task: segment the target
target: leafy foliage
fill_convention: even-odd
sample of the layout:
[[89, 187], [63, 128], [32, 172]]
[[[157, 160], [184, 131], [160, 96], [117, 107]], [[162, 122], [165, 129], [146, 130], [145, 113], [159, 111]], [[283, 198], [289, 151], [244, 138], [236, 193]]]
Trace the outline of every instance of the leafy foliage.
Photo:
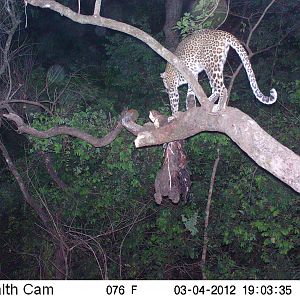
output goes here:
[[197, 0], [193, 6], [191, 12], [186, 12], [181, 19], [177, 22], [176, 27], [180, 32], [183, 37], [188, 35], [197, 30], [200, 30], [206, 28], [218, 28], [224, 22], [227, 17], [228, 8], [228, 4], [223, 0]]

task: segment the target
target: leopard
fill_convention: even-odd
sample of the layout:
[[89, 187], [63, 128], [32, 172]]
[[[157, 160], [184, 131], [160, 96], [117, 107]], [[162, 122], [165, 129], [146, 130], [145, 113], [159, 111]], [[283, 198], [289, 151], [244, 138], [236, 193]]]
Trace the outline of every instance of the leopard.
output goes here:
[[[195, 32], [183, 39], [179, 44], [174, 53], [188, 68], [198, 80], [198, 74], [204, 71], [208, 77], [212, 93], [207, 99], [214, 103], [218, 102], [214, 107], [213, 111], [220, 111], [226, 108], [227, 102], [227, 90], [224, 84], [224, 80], [223, 71], [224, 67], [230, 47], [234, 49], [238, 54], [245, 69], [254, 95], [261, 102], [265, 104], [273, 104], [277, 99], [277, 92], [273, 87], [270, 91], [270, 96], [265, 96], [259, 89], [253, 69], [247, 52], [241, 42], [233, 35], [225, 31], [214, 29], [204, 29]], [[167, 63], [165, 70], [161, 75], [164, 85], [169, 96], [171, 110], [173, 117], [178, 112], [179, 106], [179, 96], [178, 87], [184, 84], [188, 84], [186, 80], [172, 64]], [[188, 109], [190, 104], [190, 99], [194, 99], [194, 105], [196, 105], [195, 94], [190, 85], [188, 85], [186, 100], [186, 109]]]

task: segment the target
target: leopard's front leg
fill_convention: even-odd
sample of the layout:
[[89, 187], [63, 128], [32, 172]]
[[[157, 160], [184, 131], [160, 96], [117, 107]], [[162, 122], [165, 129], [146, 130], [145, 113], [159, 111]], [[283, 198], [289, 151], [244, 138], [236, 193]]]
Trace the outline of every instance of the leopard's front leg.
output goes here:
[[168, 118], [168, 122], [169, 122], [175, 119], [177, 114], [179, 110], [179, 95], [177, 87], [176, 89], [170, 90], [169, 93], [170, 104], [171, 108], [172, 116]]

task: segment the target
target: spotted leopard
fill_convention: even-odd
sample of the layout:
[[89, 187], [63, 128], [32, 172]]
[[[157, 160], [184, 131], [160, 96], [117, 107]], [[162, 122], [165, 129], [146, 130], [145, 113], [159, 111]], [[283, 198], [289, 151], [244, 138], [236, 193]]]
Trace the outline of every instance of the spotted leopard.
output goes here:
[[[223, 73], [224, 66], [230, 46], [237, 52], [242, 62], [247, 74], [253, 93], [259, 101], [265, 104], [273, 104], [277, 99], [277, 93], [275, 89], [271, 89], [270, 96], [264, 96], [258, 87], [255, 76], [247, 52], [237, 38], [230, 33], [219, 30], [204, 29], [196, 32], [184, 39], [178, 46], [175, 52], [176, 56], [183, 61], [196, 77], [204, 70], [208, 77], [212, 89], [212, 93], [208, 100], [215, 102], [219, 99], [218, 104], [215, 110], [219, 110], [224, 109], [226, 105], [227, 91], [224, 84]], [[165, 72], [161, 74], [164, 84], [169, 96], [173, 116], [178, 111], [179, 103], [179, 98], [178, 87], [187, 83], [181, 74], [169, 62], [166, 67]], [[188, 109], [188, 100], [191, 95], [194, 99], [195, 95], [189, 84], [186, 101], [186, 105]]]

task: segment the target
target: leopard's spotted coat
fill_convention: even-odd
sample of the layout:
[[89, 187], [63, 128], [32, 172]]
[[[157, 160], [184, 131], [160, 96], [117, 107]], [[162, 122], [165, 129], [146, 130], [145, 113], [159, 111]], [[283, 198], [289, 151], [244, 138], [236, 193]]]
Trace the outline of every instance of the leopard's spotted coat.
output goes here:
[[[204, 70], [209, 78], [210, 85], [212, 89], [212, 93], [208, 100], [215, 102], [219, 98], [217, 110], [224, 109], [226, 104], [226, 100], [224, 95], [228, 95], [224, 84], [223, 73], [224, 66], [230, 46], [238, 53], [246, 71], [253, 93], [259, 101], [265, 104], [271, 104], [275, 102], [277, 98], [277, 93], [275, 89], [271, 89], [270, 96], [264, 96], [258, 87], [254, 73], [246, 51], [238, 39], [231, 34], [220, 30], [215, 30], [206, 29], [196, 32], [184, 39], [178, 46], [175, 52], [176, 56], [183, 61], [196, 77]], [[166, 89], [169, 95], [172, 113], [173, 115], [178, 111], [179, 101], [178, 87], [183, 84], [187, 83], [181, 74], [169, 62], [166, 67], [165, 72], [161, 74]], [[188, 85], [187, 101], [190, 96], [195, 96], [193, 90]]]

